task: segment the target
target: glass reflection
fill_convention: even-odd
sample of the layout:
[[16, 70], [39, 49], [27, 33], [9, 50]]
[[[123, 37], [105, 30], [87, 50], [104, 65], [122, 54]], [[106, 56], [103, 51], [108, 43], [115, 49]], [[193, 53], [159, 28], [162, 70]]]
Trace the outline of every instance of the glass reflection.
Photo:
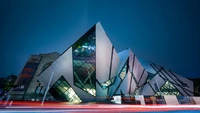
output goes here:
[[176, 96], [181, 95], [179, 91], [177, 90], [179, 89], [177, 89], [168, 81], [166, 82], [165, 83], [160, 89], [160, 90], [162, 94], [160, 94], [159, 90], [155, 95], [155, 96], [166, 95], [178, 95]]
[[105, 89], [109, 87], [114, 84], [114, 83], [116, 79], [116, 77], [115, 77], [111, 78], [111, 79], [106, 81], [102, 83], [101, 82], [101, 86], [104, 90]]
[[74, 83], [75, 85], [88, 93], [94, 96], [96, 96], [96, 90], [95, 92], [96, 86], [96, 53], [95, 36], [95, 32], [94, 28], [92, 28], [72, 46], [73, 52], [73, 65]]
[[119, 76], [121, 79], [122, 81], [124, 79], [127, 73], [127, 63], [126, 63], [123, 68]]
[[80, 98], [77, 96], [75, 92], [70, 86], [63, 76], [61, 76], [58, 80], [52, 87], [49, 91], [54, 97], [56, 99], [61, 101], [76, 102], [81, 102]]

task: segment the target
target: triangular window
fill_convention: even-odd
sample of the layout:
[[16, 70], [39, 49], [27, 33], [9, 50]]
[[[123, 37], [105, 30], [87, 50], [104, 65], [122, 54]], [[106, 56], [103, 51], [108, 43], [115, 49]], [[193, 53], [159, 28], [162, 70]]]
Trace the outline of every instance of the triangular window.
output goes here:
[[156, 96], [160, 96], [161, 95], [160, 93], [161, 91], [162, 95], [178, 95], [176, 96], [180, 95], [181, 95], [181, 94], [178, 89], [177, 89], [168, 81], [166, 81], [164, 85], [163, 83], [163, 85], [160, 89], [160, 91], [159, 91], [154, 95]]

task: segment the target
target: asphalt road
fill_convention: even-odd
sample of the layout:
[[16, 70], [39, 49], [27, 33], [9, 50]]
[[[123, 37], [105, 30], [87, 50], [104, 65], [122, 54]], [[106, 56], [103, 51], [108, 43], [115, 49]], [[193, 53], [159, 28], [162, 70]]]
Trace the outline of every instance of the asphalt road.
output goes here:
[[0, 109], [0, 113], [136, 113], [143, 113], [141, 112], [150, 113], [192, 113], [200, 113], [200, 106], [198, 105], [125, 105], [119, 104], [121, 105], [102, 104], [85, 104], [81, 105], [53, 105], [35, 106], [9, 106]]

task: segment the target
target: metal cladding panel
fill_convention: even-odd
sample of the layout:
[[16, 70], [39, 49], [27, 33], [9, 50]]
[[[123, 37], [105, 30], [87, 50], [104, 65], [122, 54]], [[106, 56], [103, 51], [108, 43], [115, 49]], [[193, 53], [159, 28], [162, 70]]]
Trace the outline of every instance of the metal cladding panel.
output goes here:
[[150, 95], [151, 96], [155, 94], [153, 90], [150, 86], [149, 84], [146, 84], [143, 88], [141, 95], [146, 95], [146, 96]]
[[165, 82], [159, 75], [158, 73], [155, 77], [150, 80], [149, 85], [150, 83], [153, 88], [155, 92], [156, 91], [157, 92], [158, 91], [155, 87], [155, 85], [158, 85], [158, 89], [159, 87], [160, 89]]
[[[132, 76], [131, 80], [132, 79], [131, 85], [131, 89], [130, 94], [133, 95], [137, 85], [134, 80]], [[129, 71], [129, 73], [130, 73], [130, 72]]]
[[[143, 74], [143, 68], [144, 70], [143, 64], [142, 66], [139, 60], [138, 60], [136, 56], [135, 57], [134, 59], [134, 54], [130, 49], [129, 63], [129, 68], [131, 69], [134, 74], [136, 78], [137, 82], [141, 82], [137, 85], [140, 86], [145, 83], [147, 78], [148, 74], [146, 71], [145, 69]], [[134, 60], [134, 64], [133, 66], [133, 59]], [[134, 65], [137, 66], [135, 68]], [[138, 64], [135, 64], [136, 62]], [[137, 75], [135, 74], [138, 73]], [[132, 69], [133, 67], [133, 71]]]
[[133, 71], [134, 60], [135, 58], [134, 59], [134, 54], [130, 49], [129, 51], [129, 71], [130, 69], [132, 73]]
[[137, 81], [138, 83], [141, 76], [144, 69], [137, 58], [138, 57], [135, 57], [134, 64], [133, 73]]
[[112, 65], [111, 74], [110, 78], [114, 78], [112, 77], [117, 76], [117, 72], [119, 67], [120, 61], [120, 60], [117, 53], [116, 54], [115, 48], [113, 52]]
[[120, 84], [121, 80], [119, 77], [120, 76], [117, 76], [114, 84], [111, 86], [110, 85], [108, 95], [109, 97], [113, 95], [114, 95], [115, 91], [115, 89], [116, 91], [119, 84]]
[[[166, 71], [161, 70], [163, 71], [159, 72], [159, 73], [163, 78], [165, 81], [170, 81], [173, 85], [173, 86], [177, 88], [181, 93], [182, 94], [186, 96], [187, 96], [187, 94], [181, 87], [177, 86], [178, 84], [176, 82], [178, 81], [174, 81], [166, 72]], [[177, 85], [175, 85], [176, 83]], [[161, 74], [161, 72], [162, 72], [162, 73]], [[164, 75], [163, 76], [163, 74], [164, 74]]]
[[166, 71], [179, 85], [184, 88], [192, 92], [194, 92], [194, 88], [193, 87], [194, 83], [193, 85], [193, 81], [190, 80], [179, 75], [172, 72], [170, 72], [166, 70]]
[[[160, 72], [158, 73], [166, 80], [164, 81], [169, 81], [173, 83], [171, 84], [178, 86], [182, 86], [180, 87], [175, 87], [184, 95], [188, 95], [192, 94], [189, 92], [193, 92], [193, 82], [183, 77], [181, 77], [178, 75], [174, 73], [172, 75], [172, 71], [171, 73], [167, 70], [164, 69]], [[154, 64], [154, 66], [156, 69], [161, 67], [159, 66], [155, 66]], [[187, 89], [187, 90], [183, 90], [183, 88]], [[188, 89], [190, 91], [187, 91]], [[181, 78], [178, 78], [179, 77]]]
[[189, 96], [194, 96], [194, 93], [192, 92], [187, 91], [189, 94]]
[[179, 90], [179, 93], [180, 91], [183, 96], [193, 96], [194, 94], [186, 90], [184, 91], [182, 87], [181, 89], [181, 87], [174, 84], [173, 85], [174, 87]]
[[117, 75], [119, 75], [124, 66], [124, 65], [129, 57], [128, 54], [129, 56], [129, 50], [125, 50], [119, 53], [118, 54], [120, 59], [120, 63], [118, 64], [119, 66], [118, 65]]
[[[39, 75], [38, 80], [45, 86], [47, 86], [50, 78], [51, 74], [54, 73], [52, 80], [49, 87], [52, 87], [55, 82], [63, 75], [66, 79], [66, 76], [73, 77], [73, 73], [72, 70], [73, 72], [72, 63], [72, 47], [71, 47], [63, 54], [54, 62], [43, 72]], [[67, 79], [70, 84], [73, 84], [70, 82], [72, 82], [71, 80]]]
[[72, 61], [73, 63], [72, 54], [72, 47], [70, 47], [69, 50], [68, 50], [60, 57], [59, 58], [57, 62], [59, 63], [59, 67], [55, 70], [59, 70], [60, 74], [64, 76], [64, 77], [68, 82], [70, 85], [73, 85], [73, 66]]
[[162, 76], [165, 81], [171, 81], [172, 83], [176, 83], [176, 81], [169, 76], [166, 72], [162, 70], [163, 71], [159, 72], [160, 76]]
[[106, 89], [102, 89], [101, 87], [97, 82], [96, 84], [96, 101], [105, 101], [107, 96], [107, 92], [108, 88]]
[[[52, 68], [55, 63], [53, 63], [53, 64], [40, 74], [38, 77], [39, 82], [46, 87], [47, 87], [49, 81], [52, 73], [53, 72], [53, 68]], [[57, 81], [53, 78], [52, 81], [53, 82]], [[54, 74], [55, 76], [55, 71]]]
[[122, 83], [119, 88], [117, 92], [117, 94], [118, 94], [122, 93], [119, 91], [122, 91], [124, 95], [125, 94], [129, 94], [130, 82], [131, 78], [131, 74], [129, 73], [127, 73], [127, 74], [123, 81], [122, 82]]
[[155, 74], [156, 72], [150, 64], [151, 64], [151, 63], [142, 59], [138, 59], [141, 64], [145, 69], [146, 71], [152, 74]]
[[127, 79], [127, 84], [128, 88], [127, 86], [128, 90], [126, 93], [127, 94], [131, 93], [130, 92], [131, 84], [130, 80], [131, 82], [132, 76], [130, 72], [127, 73], [128, 81]]
[[[164, 80], [167, 80], [165, 81], [169, 80], [181, 93], [186, 96], [189, 95], [185, 92], [188, 92], [186, 90], [184, 91], [182, 87], [178, 87], [181, 86], [178, 82], [177, 80], [172, 79], [171, 75], [170, 77], [169, 74], [169, 73], [163, 70], [160, 72], [160, 75], [162, 75], [164, 78], [163, 74], [166, 75], [164, 76], [168, 78]], [[162, 72], [163, 73], [161, 73], [161, 72]]]
[[143, 85], [146, 81], [147, 79], [148, 74], [144, 69], [144, 72], [140, 81], [139, 86]]
[[[159, 73], [160, 76], [166, 81], [170, 81], [174, 83], [177, 82], [173, 80], [172, 77], [169, 76], [167, 72], [166, 74], [166, 71], [162, 69]], [[158, 69], [161, 69], [160, 66], [154, 65], [153, 66], [158, 72]]]
[[162, 67], [151, 63], [150, 65], [156, 72], [160, 70]]
[[124, 50], [118, 53], [118, 55], [120, 59], [120, 61], [124, 61], [125, 60], [126, 62], [127, 58], [128, 60], [129, 54], [130, 49], [125, 49], [127, 50]]
[[63, 54], [54, 62], [43, 72], [39, 75], [38, 79], [43, 85], [47, 87], [50, 77], [53, 71], [54, 73], [54, 75], [50, 84], [50, 87], [52, 87], [55, 82], [63, 75], [64, 77], [76, 93], [82, 101], [90, 101], [94, 99], [95, 98], [81, 89], [75, 86], [73, 80], [73, 73], [72, 56], [72, 47], [71, 47]]
[[108, 38], [108, 37], [100, 24], [101, 23], [97, 23], [96, 26], [96, 79], [101, 83], [109, 79], [110, 64], [111, 60], [112, 50], [112, 45], [109, 39]]
[[59, 60], [60, 56], [56, 61], [52, 63], [46, 70], [41, 73], [38, 77], [39, 82], [42, 84], [46, 87], [47, 87], [49, 81], [52, 74], [53, 73], [54, 73], [53, 77], [50, 83], [49, 87], [52, 87], [53, 85], [61, 76], [62, 75], [59, 70], [59, 62], [58, 64], [57, 60]]

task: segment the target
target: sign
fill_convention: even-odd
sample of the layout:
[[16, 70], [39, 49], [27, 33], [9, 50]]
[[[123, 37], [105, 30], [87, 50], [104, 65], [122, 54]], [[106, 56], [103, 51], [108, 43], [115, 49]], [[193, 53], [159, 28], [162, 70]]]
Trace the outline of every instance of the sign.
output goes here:
[[156, 99], [156, 104], [165, 104], [166, 103], [163, 97], [161, 96], [157, 96], [155, 97]]
[[[152, 98], [153, 96], [144, 96], [144, 101], [145, 101], [145, 103], [147, 106], [148, 104], [153, 104], [153, 101]], [[155, 102], [156, 98], [155, 99], [154, 102]], [[155, 103], [154, 104], [155, 104]]]
[[164, 95], [164, 99], [165, 99], [167, 105], [179, 105], [179, 103], [175, 95]]
[[136, 95], [135, 98], [135, 100], [140, 102], [142, 104], [140, 105], [145, 105], [144, 96], [142, 95]]
[[188, 98], [186, 97], [188, 96], [177, 96], [177, 97], [179, 104], [186, 104], [190, 103], [190, 99]]

